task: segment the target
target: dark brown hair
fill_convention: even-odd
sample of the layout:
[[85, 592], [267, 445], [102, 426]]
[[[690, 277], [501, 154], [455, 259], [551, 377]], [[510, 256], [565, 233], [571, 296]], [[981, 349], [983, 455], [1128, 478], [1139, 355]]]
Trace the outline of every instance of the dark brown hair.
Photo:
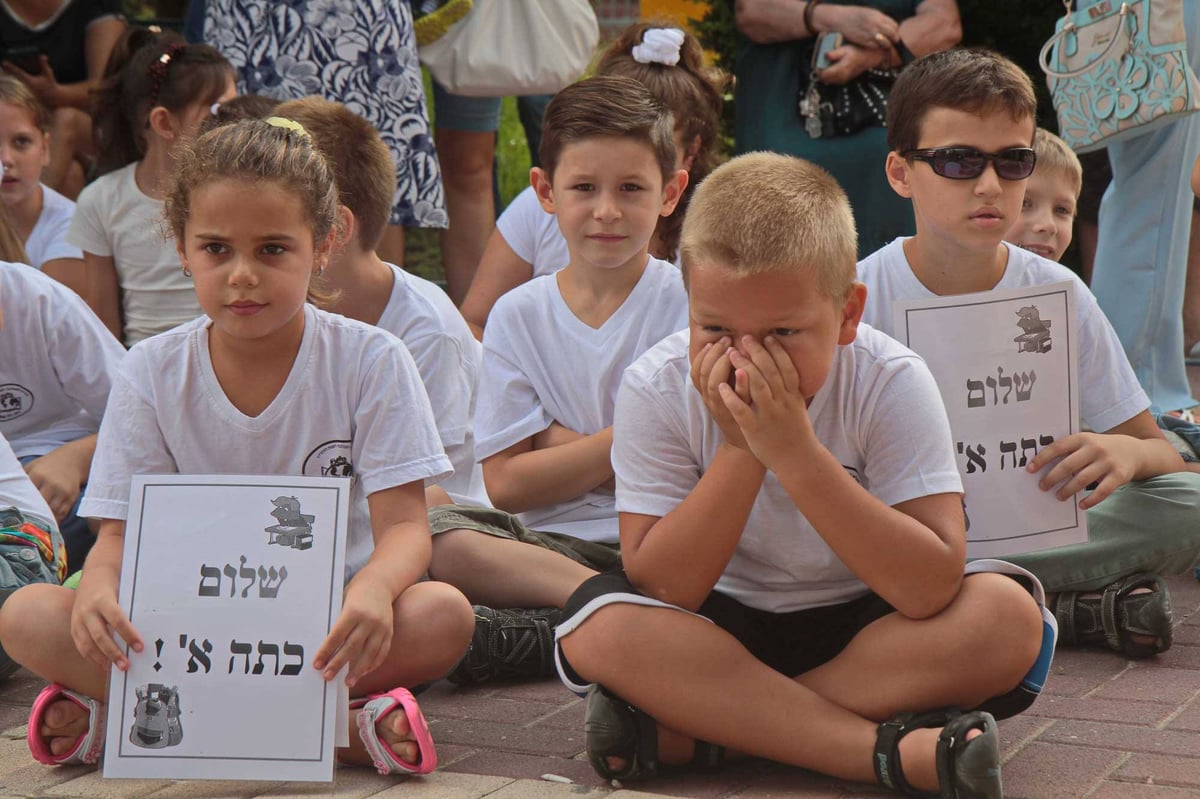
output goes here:
[[540, 163], [551, 180], [563, 150], [569, 144], [599, 137], [630, 138], [644, 143], [654, 151], [664, 183], [675, 172], [675, 149], [673, 138], [673, 119], [670, 111], [640, 82], [629, 78], [613, 76], [595, 76], [570, 85], [557, 93], [546, 108], [539, 154]]
[[364, 251], [375, 251], [382, 238], [390, 218], [396, 186], [396, 169], [391, 153], [371, 123], [342, 104], [315, 96], [288, 101], [277, 107], [276, 114], [302, 124], [330, 163], [340, 192], [340, 202], [354, 214], [358, 232], [358, 241]]
[[922, 57], [905, 68], [895, 83], [888, 98], [887, 119], [887, 143], [890, 150], [904, 152], [919, 147], [922, 121], [931, 108], [944, 108], [976, 114], [1006, 112], [1014, 121], [1029, 120], [1031, 143], [1036, 112], [1036, 100], [1031, 79], [1020, 67], [1000, 54], [981, 48], [953, 48]]
[[641, 63], [632, 56], [633, 49], [641, 44], [647, 31], [675, 27], [671, 22], [660, 20], [637, 22], [624, 29], [602, 55], [596, 69], [596, 74], [628, 77], [639, 81], [672, 112], [685, 149], [691, 148], [698, 137], [699, 146], [689, 170], [689, 182], [684, 194], [672, 214], [659, 222], [657, 232], [664, 249], [672, 256], [677, 249], [684, 216], [694, 190], [718, 163], [718, 145], [724, 90], [728, 82], [727, 76], [717, 70], [706, 67], [702, 46], [692, 34], [685, 31], [678, 64]]
[[92, 101], [99, 155], [95, 174], [102, 175], [141, 159], [147, 148], [146, 132], [151, 109], [160, 105], [175, 114], [195, 103], [212, 104], [221, 97], [234, 73], [232, 67], [224, 57], [211, 46], [203, 44], [188, 44], [176, 34], [167, 32], [160, 33], [134, 26], [126, 30], [112, 51], [99, 87], [92, 92]]

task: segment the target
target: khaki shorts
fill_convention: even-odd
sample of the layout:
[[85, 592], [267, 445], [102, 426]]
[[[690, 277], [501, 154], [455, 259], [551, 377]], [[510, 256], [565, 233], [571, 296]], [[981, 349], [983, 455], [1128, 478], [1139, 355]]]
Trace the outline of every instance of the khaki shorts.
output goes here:
[[466, 529], [537, 546], [557, 552], [600, 573], [621, 569], [620, 545], [590, 541], [563, 534], [547, 531], [530, 530], [514, 515], [497, 509], [465, 505], [444, 505], [428, 510], [428, 521], [433, 535], [457, 529]]

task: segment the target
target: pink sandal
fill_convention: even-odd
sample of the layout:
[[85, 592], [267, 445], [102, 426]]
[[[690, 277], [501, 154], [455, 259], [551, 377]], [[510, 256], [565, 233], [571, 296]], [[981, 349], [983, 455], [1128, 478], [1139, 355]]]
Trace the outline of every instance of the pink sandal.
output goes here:
[[[405, 688], [399, 687], [385, 693], [369, 695], [366, 699], [351, 700], [350, 710], [362, 709], [357, 718], [358, 733], [379, 774], [428, 774], [437, 767], [437, 756], [428, 725], [413, 695]], [[412, 735], [420, 754], [420, 763], [414, 764], [398, 759], [390, 746], [380, 740], [376, 731], [376, 723], [397, 708], [401, 708], [407, 717]]]
[[[36, 760], [47, 765], [83, 764], [92, 765], [97, 763], [103, 751], [105, 728], [105, 704], [67, 689], [56, 683], [51, 683], [39, 693], [33, 705], [28, 725], [27, 739], [30, 750]], [[40, 731], [46, 709], [61, 698], [72, 701], [90, 713], [87, 732], [79, 737], [74, 747], [64, 755], [54, 755]]]

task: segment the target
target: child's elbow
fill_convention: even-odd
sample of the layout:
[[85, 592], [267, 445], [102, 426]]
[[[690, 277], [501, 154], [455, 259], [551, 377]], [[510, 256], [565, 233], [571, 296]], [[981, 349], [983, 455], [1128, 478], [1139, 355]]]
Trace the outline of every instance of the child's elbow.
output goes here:
[[953, 571], [949, 570], [931, 579], [923, 577], [913, 590], [907, 591], [902, 598], [892, 602], [894, 608], [904, 617], [915, 620], [929, 619], [939, 614], [952, 604], [960, 592], [963, 579], [963, 570], [959, 568]]

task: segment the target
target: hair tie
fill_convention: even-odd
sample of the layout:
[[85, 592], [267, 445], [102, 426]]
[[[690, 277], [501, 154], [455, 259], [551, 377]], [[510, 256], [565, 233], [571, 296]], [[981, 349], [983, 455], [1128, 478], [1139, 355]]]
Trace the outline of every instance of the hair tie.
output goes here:
[[164, 52], [151, 62], [148, 68], [148, 72], [152, 82], [152, 88], [150, 96], [150, 107], [155, 107], [162, 85], [165, 81], [171, 62], [187, 45], [180, 43], [173, 43], [166, 48]]
[[681, 49], [686, 37], [685, 32], [677, 28], [650, 28], [644, 32], [642, 42], [631, 49], [631, 56], [639, 63], [657, 63], [669, 66], [674, 66], [679, 62]]
[[297, 121], [277, 116], [273, 116], [265, 119], [265, 123], [273, 127], [289, 130], [294, 132], [306, 138], [312, 138], [306, 129]]

